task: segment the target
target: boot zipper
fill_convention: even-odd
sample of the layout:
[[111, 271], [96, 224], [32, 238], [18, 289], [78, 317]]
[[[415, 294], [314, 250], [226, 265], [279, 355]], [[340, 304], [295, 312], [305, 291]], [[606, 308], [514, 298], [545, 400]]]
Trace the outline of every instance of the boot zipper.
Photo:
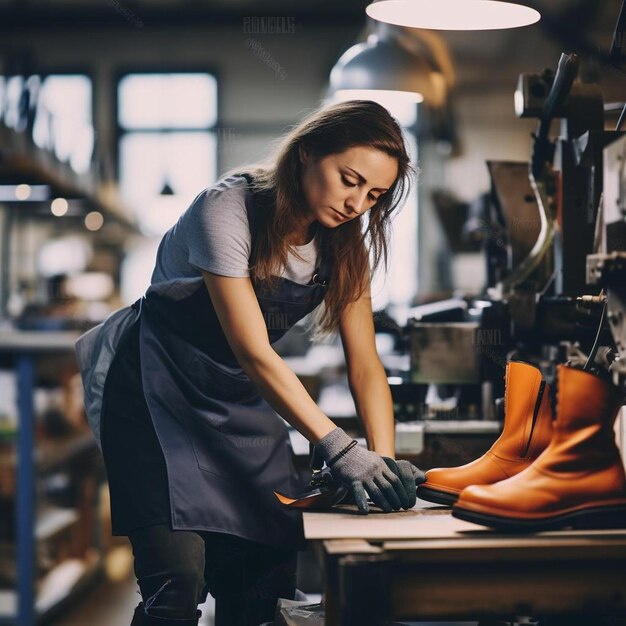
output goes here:
[[536, 423], [542, 399], [543, 394], [545, 389], [546, 382], [542, 380], [540, 386], [537, 398], [534, 409], [533, 414], [532, 422], [527, 444], [522, 455], [521, 454], [522, 458], [525, 458], [529, 450], [532, 439], [533, 433]]

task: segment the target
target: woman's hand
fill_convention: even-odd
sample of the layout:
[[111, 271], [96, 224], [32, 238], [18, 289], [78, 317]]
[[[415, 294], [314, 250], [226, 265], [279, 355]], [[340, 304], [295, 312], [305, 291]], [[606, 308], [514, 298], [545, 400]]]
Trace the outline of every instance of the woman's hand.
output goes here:
[[[333, 478], [349, 488], [360, 513], [367, 514], [369, 510], [367, 499], [368, 494], [374, 503], [385, 512], [411, 508], [415, 503], [415, 485], [411, 472], [411, 480], [408, 479], [409, 470], [405, 465], [403, 470], [391, 459], [386, 459], [374, 452], [353, 444], [353, 440], [342, 429], [337, 427], [321, 439], [316, 445], [330, 469]], [[395, 465], [399, 471], [393, 470]]]
[[416, 503], [416, 494], [417, 486], [426, 481], [425, 473], [407, 460], [395, 460], [388, 457], [382, 457], [390, 469], [399, 476], [405, 488], [406, 492], [409, 497], [409, 506], [405, 508], [412, 508]]

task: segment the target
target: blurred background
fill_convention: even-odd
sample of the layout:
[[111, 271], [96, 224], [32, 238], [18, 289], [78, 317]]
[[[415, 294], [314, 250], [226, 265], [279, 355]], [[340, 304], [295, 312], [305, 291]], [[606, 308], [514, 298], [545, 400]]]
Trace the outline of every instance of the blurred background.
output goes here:
[[[367, 18], [364, 1], [300, 0], [0, 0], [0, 592], [0, 619], [26, 626], [36, 613], [46, 622], [68, 626], [127, 623], [137, 600], [126, 539], [109, 537], [106, 483], [98, 451], [85, 425], [80, 380], [72, 355], [73, 339], [116, 309], [137, 299], [147, 289], [159, 240], [201, 190], [213, 184], [227, 169], [266, 158], [283, 132], [323, 103], [356, 96], [344, 87], [389, 90], [393, 84], [421, 84], [421, 102], [368, 92], [367, 98], [378, 99], [401, 121], [419, 178], [394, 224], [389, 271], [376, 274], [373, 289], [378, 346], [394, 390], [398, 420], [415, 425], [404, 429], [406, 451], [424, 459], [445, 447], [452, 462], [487, 448], [499, 430], [495, 388], [485, 401], [485, 376], [468, 380], [417, 377], [416, 356], [402, 332], [411, 318], [427, 319], [424, 304], [480, 297], [489, 285], [490, 264], [484, 248], [500, 236], [480, 216], [493, 184], [487, 162], [529, 162], [538, 119], [517, 117], [513, 99], [520, 74], [555, 70], [561, 52], [580, 54], [579, 81], [594, 85], [603, 95], [605, 129], [614, 129], [626, 96], [622, 74], [608, 59], [621, 6], [619, 0], [534, 0], [542, 20], [521, 28], [465, 32], [390, 26]], [[300, 327], [282, 339], [279, 349], [329, 416], [358, 425], [337, 343], [313, 347]], [[423, 421], [444, 421], [450, 417], [475, 424], [460, 430], [423, 430]], [[465, 402], [442, 388], [444, 383], [474, 383], [479, 391]], [[312, 560], [302, 566], [305, 591], [319, 592], [319, 577]], [[29, 418], [33, 437], [18, 444], [18, 432]], [[506, 354], [506, 340], [494, 334], [486, 343]], [[294, 449], [305, 458], [307, 450], [294, 433]], [[24, 527], [17, 524], [20, 497]], [[212, 623], [208, 606], [202, 624]]]

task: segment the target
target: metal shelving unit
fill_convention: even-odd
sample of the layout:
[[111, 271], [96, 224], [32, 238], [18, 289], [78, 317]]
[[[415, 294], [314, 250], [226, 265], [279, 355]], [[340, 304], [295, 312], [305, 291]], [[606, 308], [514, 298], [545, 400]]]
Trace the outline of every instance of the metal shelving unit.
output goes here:
[[[63, 463], [62, 455], [45, 460], [37, 452], [35, 442], [35, 419], [33, 403], [33, 394], [35, 378], [35, 360], [42, 355], [73, 353], [78, 332], [44, 332], [0, 331], [0, 353], [13, 357], [17, 376], [17, 401], [19, 422], [17, 437], [17, 474], [15, 522], [17, 541], [17, 607], [14, 615], [0, 617], [0, 624], [13, 624], [17, 626], [33, 626], [43, 615], [37, 615], [35, 592], [35, 552], [36, 542], [43, 532], [57, 532], [60, 523], [68, 524], [73, 520], [53, 516], [48, 518], [48, 529], [41, 523], [37, 525], [36, 514], [35, 480], [38, 462], [57, 464]], [[46, 610], [51, 610], [62, 601], [67, 601], [69, 595], [77, 592], [102, 572], [102, 554], [100, 558], [86, 567], [85, 572], [66, 594]], [[82, 440], [67, 447], [66, 454], [71, 454], [84, 447], [86, 441]]]

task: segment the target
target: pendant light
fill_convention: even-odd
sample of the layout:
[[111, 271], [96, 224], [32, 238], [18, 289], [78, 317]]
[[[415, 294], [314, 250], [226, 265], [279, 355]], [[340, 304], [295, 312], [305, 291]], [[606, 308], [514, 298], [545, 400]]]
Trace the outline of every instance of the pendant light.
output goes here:
[[366, 40], [351, 47], [340, 57], [331, 71], [329, 83], [329, 92], [339, 97], [349, 92], [352, 98], [384, 97], [386, 95], [398, 101], [413, 103], [438, 103], [445, 99], [445, 84], [440, 73], [433, 70], [423, 58], [412, 53], [393, 39], [374, 33], [368, 36]]
[[540, 14], [535, 9], [519, 4], [497, 0], [381, 0], [366, 6], [366, 14], [373, 19], [385, 23], [400, 26], [429, 29], [466, 31], [477, 30], [507, 29], [530, 25], [540, 20]]

